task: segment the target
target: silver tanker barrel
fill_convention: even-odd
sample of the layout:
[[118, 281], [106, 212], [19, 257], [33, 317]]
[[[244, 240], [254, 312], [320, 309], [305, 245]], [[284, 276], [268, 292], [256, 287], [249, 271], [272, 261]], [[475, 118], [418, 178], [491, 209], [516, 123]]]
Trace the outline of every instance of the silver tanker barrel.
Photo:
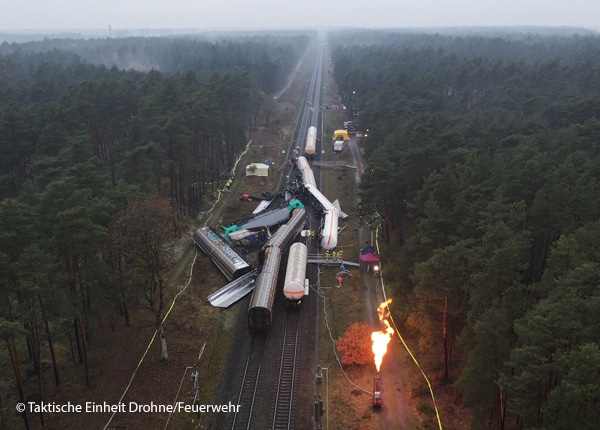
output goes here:
[[215, 264], [228, 280], [232, 281], [251, 271], [252, 267], [228, 245], [210, 227], [204, 227], [199, 229], [194, 233], [193, 238], [195, 243]]

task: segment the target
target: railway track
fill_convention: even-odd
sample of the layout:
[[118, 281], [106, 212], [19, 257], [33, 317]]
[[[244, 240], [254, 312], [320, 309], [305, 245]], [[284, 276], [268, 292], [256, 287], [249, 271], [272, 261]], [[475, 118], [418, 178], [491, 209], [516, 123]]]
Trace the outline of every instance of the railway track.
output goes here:
[[233, 419], [232, 430], [251, 429], [252, 414], [254, 409], [258, 385], [262, 364], [264, 352], [266, 348], [266, 336], [256, 334], [253, 338], [249, 354], [247, 359], [237, 403], [240, 406]]
[[299, 350], [299, 342], [300, 312], [296, 309], [290, 309], [287, 313], [280, 363], [272, 427], [273, 430], [289, 429], [293, 428], [293, 400], [297, 374]]
[[[285, 306], [273, 311], [278, 314], [273, 317], [274, 324], [269, 333], [261, 337], [257, 334], [253, 336], [244, 371], [238, 368], [238, 372], [230, 372], [235, 375], [236, 387], [240, 380], [238, 401], [239, 409], [233, 418], [227, 417], [222, 419], [228, 423], [218, 426], [222, 423], [217, 420], [214, 428], [249, 429], [263, 428], [277, 430], [283, 429], [308, 428], [313, 421], [313, 397], [311, 379], [307, 377], [313, 368], [306, 359], [312, 352], [302, 350], [300, 330], [305, 335], [304, 340], [314, 335], [307, 333], [314, 328], [309, 326], [312, 319], [301, 318], [302, 313], [306, 313], [308, 309], [290, 309], [286, 311]], [[311, 81], [294, 137], [290, 142], [289, 152], [294, 151], [297, 145], [303, 146], [303, 140], [310, 126], [318, 126], [320, 117], [322, 68], [322, 47], [318, 52], [318, 59], [312, 73]], [[318, 139], [315, 161], [321, 159], [321, 139]], [[289, 176], [282, 175], [282, 185], [290, 181]]]

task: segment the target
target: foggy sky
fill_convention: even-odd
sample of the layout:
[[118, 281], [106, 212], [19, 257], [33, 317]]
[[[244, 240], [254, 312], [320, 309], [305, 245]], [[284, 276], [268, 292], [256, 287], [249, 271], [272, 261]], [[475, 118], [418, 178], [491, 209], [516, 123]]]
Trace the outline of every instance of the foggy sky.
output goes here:
[[462, 26], [513, 26], [518, 25], [582, 27], [600, 31], [600, 0], [353, 0], [239, 0], [3, 0], [0, 15], [0, 32], [14, 30], [44, 30], [107, 29], [110, 25], [113, 30], [126, 29], [238, 29], [339, 28], [402, 28]]

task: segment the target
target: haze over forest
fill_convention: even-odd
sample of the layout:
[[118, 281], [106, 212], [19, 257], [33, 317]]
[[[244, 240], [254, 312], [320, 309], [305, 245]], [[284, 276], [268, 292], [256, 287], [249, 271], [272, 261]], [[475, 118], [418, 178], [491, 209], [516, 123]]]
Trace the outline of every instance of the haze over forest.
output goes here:
[[[357, 123], [372, 131], [363, 142], [365, 162], [374, 167], [361, 178], [361, 201], [388, 224], [386, 238], [389, 288], [395, 304], [394, 316], [421, 356], [432, 357], [427, 371], [436, 375], [435, 387], [456, 390], [473, 415], [473, 428], [559, 428], [598, 429], [600, 388], [600, 222], [600, 55], [598, 34], [581, 23], [574, 27], [457, 27], [399, 30], [341, 29], [327, 33], [332, 68], [342, 105], [356, 105]], [[161, 251], [211, 205], [254, 125], [275, 131], [270, 103], [315, 40], [315, 31], [277, 30], [262, 33], [215, 31], [183, 37], [187, 30], [148, 30], [144, 36], [123, 37], [98, 24], [101, 36], [78, 40], [83, 33], [0, 43], [0, 225], [12, 227], [0, 233], [1, 336], [0, 383], [8, 388], [10, 402], [3, 402], [3, 418], [20, 427], [13, 403], [33, 394], [66, 398], [60, 378], [70, 378], [70, 391], [97, 383], [103, 372], [90, 372], [87, 360], [98, 360], [98, 350], [81, 348], [90, 339], [108, 342], [132, 323], [130, 313], [143, 314], [159, 328], [165, 306], [163, 294], [170, 261], [168, 253], [143, 254], [144, 244]], [[336, 24], [352, 25], [362, 14], [345, 5]], [[204, 325], [196, 331], [207, 339], [220, 331]], [[140, 225], [152, 233], [141, 238]]]
[[151, 1], [135, 0], [112, 0], [80, 2], [71, 0], [55, 0], [51, 2], [38, 0], [5, 1], [0, 19], [0, 31], [28, 30], [95, 30], [105, 34], [111, 25], [115, 35], [122, 35], [121, 31], [129, 29], [191, 29], [205, 31], [274, 29], [411, 28], [530, 26], [575, 27], [599, 30], [600, 4], [594, 0], [553, 1], [531, 0], [494, 0], [488, 1], [462, 0], [409, 0], [398, 2], [375, 0], [368, 2], [333, 0], [308, 0], [290, 7], [274, 0], [265, 0], [250, 2], [239, 0], [225, 0], [215, 3], [184, 0], [155, 0]]

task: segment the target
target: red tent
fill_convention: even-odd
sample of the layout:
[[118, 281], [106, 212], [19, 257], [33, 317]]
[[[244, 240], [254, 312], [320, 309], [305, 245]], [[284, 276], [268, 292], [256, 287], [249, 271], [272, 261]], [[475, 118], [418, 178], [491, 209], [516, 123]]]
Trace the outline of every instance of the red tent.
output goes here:
[[368, 253], [364, 254], [360, 254], [360, 261], [366, 263], [370, 264], [373, 263], [377, 263], [381, 262], [380, 256], [376, 254], [372, 253]]

